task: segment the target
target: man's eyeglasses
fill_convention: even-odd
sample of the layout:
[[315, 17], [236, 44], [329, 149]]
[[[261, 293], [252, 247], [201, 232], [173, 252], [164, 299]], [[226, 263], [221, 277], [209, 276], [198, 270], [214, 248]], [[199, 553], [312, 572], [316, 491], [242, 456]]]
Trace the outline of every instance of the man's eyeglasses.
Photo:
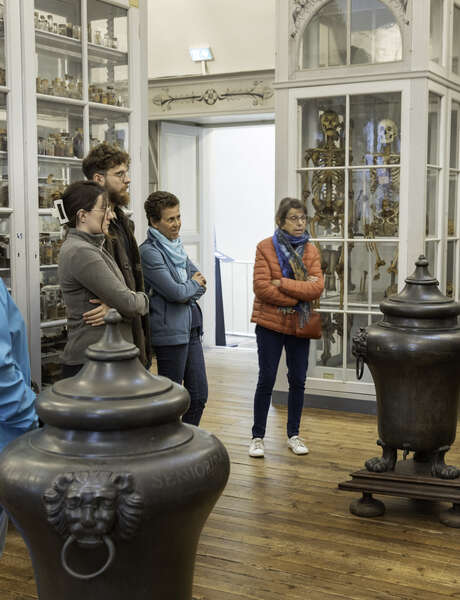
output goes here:
[[118, 178], [122, 181], [125, 181], [128, 177], [129, 179], [129, 172], [127, 171], [121, 170], [111, 174]]
[[307, 219], [308, 218], [304, 215], [300, 216], [294, 216], [288, 217], [285, 219], [292, 223], [306, 223]]

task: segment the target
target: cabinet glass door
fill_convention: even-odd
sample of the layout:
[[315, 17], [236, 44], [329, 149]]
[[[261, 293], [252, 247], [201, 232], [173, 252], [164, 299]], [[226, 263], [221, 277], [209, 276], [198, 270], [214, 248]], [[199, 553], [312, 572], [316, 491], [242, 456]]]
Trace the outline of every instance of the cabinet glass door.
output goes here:
[[[8, 159], [7, 136], [7, 93], [0, 93], [0, 205], [0, 274], [7, 288], [11, 290], [12, 286], [11, 267], [11, 245], [10, 240], [12, 209], [10, 205], [8, 189]], [[0, 4], [0, 87], [6, 87], [7, 82], [5, 54], [5, 31], [4, 12], [5, 8], [3, 0]]]
[[80, 2], [51, 2], [47, 0], [35, 0], [35, 6], [34, 17], [37, 63], [36, 92], [40, 94], [77, 99], [82, 99], [82, 59]]
[[89, 82], [88, 93], [89, 101], [106, 105], [127, 107], [129, 103], [128, 90], [128, 13], [126, 9], [119, 8], [98, 0], [92, 0], [88, 5], [88, 70]]
[[66, 314], [61, 291], [58, 284], [57, 269], [59, 250], [62, 243], [61, 227], [53, 211], [54, 201], [58, 199], [68, 184], [82, 178], [81, 164], [84, 153], [83, 53], [82, 38], [81, 3], [49, 0], [35, 0], [34, 21], [37, 74], [36, 79], [37, 107], [37, 189], [39, 231], [40, 293], [41, 365], [41, 376], [42, 384], [52, 383], [60, 374], [60, 354], [66, 341]]
[[[34, 19], [36, 66], [36, 106], [37, 184], [36, 208], [38, 215], [38, 233], [40, 304], [40, 321], [42, 364], [42, 383], [51, 383], [60, 373], [60, 354], [66, 341], [66, 312], [57, 276], [59, 251], [62, 244], [62, 231], [54, 209], [54, 204], [68, 184], [83, 179], [82, 160], [89, 149], [103, 141], [118, 145], [122, 150], [128, 150], [129, 138], [128, 47], [128, 9], [103, 0], [34, 0]], [[0, 151], [3, 138], [0, 105]], [[38, 314], [33, 318], [38, 321]]]
[[[397, 292], [398, 271], [400, 160], [401, 110], [401, 92], [387, 92], [307, 99], [299, 99], [298, 104], [301, 117], [298, 169], [301, 193], [307, 208], [309, 233], [320, 254], [325, 280], [325, 287], [318, 308], [322, 317], [323, 338], [313, 344], [310, 375], [314, 377], [355, 381], [354, 358], [351, 353], [351, 341], [355, 331], [379, 318], [379, 304], [384, 298]], [[366, 371], [364, 381], [371, 382], [370, 374]]]

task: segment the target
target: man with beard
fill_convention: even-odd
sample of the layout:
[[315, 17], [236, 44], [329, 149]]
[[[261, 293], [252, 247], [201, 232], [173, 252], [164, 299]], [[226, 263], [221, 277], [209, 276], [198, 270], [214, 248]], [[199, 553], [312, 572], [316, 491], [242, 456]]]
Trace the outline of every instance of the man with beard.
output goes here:
[[[130, 181], [128, 169], [130, 161], [129, 154], [116, 146], [103, 142], [92, 149], [83, 161], [82, 168], [87, 179], [95, 182], [104, 187], [109, 193], [109, 200], [112, 206], [115, 216], [110, 223], [109, 232], [105, 242], [105, 248], [114, 258], [123, 274], [127, 286], [134, 292], [145, 291], [138, 246], [134, 234], [134, 224], [126, 212], [130, 199], [128, 189]], [[146, 368], [150, 367], [152, 357], [150, 339], [149, 314], [142, 316], [137, 316], [132, 319], [133, 340], [140, 351], [139, 358]], [[94, 309], [84, 314], [83, 319], [93, 326], [98, 326], [104, 323], [103, 319], [109, 307], [104, 304], [97, 298], [90, 301], [98, 306]]]

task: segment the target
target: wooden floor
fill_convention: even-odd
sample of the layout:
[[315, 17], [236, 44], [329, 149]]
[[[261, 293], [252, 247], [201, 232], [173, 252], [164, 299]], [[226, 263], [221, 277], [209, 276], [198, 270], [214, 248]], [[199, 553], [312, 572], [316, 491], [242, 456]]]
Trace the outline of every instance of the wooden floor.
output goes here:
[[[310, 455], [296, 457], [287, 449], [285, 439], [286, 409], [272, 408], [269, 417], [265, 459], [250, 459], [247, 454], [252, 414], [252, 397], [257, 373], [255, 353], [240, 349], [229, 350], [219, 349], [206, 354], [211, 397], [201, 425], [221, 438], [229, 451], [232, 463], [229, 483], [204, 528], [198, 550], [195, 576], [194, 597], [198, 600], [341, 600], [441, 600], [445, 598], [460, 598], [460, 531], [442, 526], [438, 520], [439, 505], [417, 503], [402, 499], [383, 498], [387, 508], [386, 515], [375, 519], [356, 518], [349, 513], [348, 506], [355, 495], [336, 490], [338, 482], [345, 480], [350, 472], [362, 467], [364, 459], [377, 454], [375, 417], [370, 416], [308, 409], [304, 413], [301, 435], [308, 441]], [[13, 529], [8, 536], [6, 550], [0, 561], [0, 600], [28, 600], [37, 598], [31, 565], [24, 544]], [[460, 464], [460, 434], [456, 447], [448, 454], [449, 464]]]

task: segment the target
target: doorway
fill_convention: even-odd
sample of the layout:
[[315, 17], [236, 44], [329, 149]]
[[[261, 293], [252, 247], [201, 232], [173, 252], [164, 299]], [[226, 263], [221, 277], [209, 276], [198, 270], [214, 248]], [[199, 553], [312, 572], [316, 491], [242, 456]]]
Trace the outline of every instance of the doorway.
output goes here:
[[158, 157], [158, 189], [168, 190], [180, 197], [183, 220], [181, 238], [190, 257], [205, 275], [208, 281], [208, 288], [200, 303], [203, 311], [206, 346], [214, 346], [216, 342], [216, 290], [219, 296], [220, 286], [216, 288], [215, 267], [215, 253], [219, 258], [226, 343], [232, 346], [255, 349], [254, 327], [250, 322], [253, 298], [252, 287], [252, 273], [256, 244], [273, 233], [275, 205], [275, 131], [273, 114], [202, 117], [181, 122], [162, 122], [150, 131], [158, 131], [157, 139], [158, 151], [150, 154]]

